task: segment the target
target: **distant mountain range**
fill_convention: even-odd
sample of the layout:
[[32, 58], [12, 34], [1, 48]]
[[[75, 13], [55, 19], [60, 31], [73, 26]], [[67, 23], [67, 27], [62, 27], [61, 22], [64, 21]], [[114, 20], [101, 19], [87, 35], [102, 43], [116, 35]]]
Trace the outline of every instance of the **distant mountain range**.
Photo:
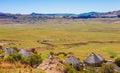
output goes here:
[[4, 13], [0, 12], [0, 18], [6, 18], [19, 19], [27, 19], [25, 18], [30, 19], [36, 19], [34, 18], [41, 19], [42, 18], [47, 19], [60, 18], [75, 18], [73, 19], [77, 18], [75, 19], [82, 18], [120, 18], [120, 10], [116, 11], [103, 13], [97, 12], [92, 12], [80, 14], [41, 14], [37, 13], [25, 14], [18, 14]]
[[79, 15], [78, 17], [81, 18], [115, 18], [120, 17], [120, 10], [116, 11], [103, 13], [95, 12], [84, 13]]

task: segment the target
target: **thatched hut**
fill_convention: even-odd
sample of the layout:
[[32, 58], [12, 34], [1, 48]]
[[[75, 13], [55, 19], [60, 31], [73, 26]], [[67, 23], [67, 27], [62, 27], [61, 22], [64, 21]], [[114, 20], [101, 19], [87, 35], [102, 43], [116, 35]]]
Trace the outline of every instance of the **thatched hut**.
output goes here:
[[101, 66], [101, 65], [103, 61], [102, 57], [99, 57], [93, 53], [91, 54], [89, 54], [91, 55], [87, 57], [84, 61], [85, 64], [91, 66]]
[[27, 58], [32, 54], [34, 53], [28, 51], [24, 49], [21, 49], [19, 52], [19, 54], [22, 54], [24, 58]]
[[80, 70], [81, 65], [82, 67], [82, 62], [73, 56], [70, 56], [66, 61], [65, 59], [65, 63], [68, 64], [72, 65], [76, 70]]
[[11, 48], [7, 48], [3, 49], [4, 53], [7, 54], [17, 53], [17, 51], [15, 49]]

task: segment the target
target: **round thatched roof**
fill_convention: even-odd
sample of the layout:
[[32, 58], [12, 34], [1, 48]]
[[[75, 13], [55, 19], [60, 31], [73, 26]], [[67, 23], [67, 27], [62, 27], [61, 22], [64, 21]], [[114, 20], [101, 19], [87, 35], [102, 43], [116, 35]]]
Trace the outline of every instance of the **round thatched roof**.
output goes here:
[[100, 66], [101, 65], [103, 61], [102, 60], [100, 56], [100, 58], [96, 55], [93, 53], [91, 53], [84, 61], [84, 62], [86, 65], [95, 66]]
[[7, 54], [17, 53], [17, 51], [15, 49], [11, 48], [7, 48], [3, 49], [4, 53]]
[[24, 49], [22, 49], [18, 52], [23, 55], [23, 57], [27, 58], [32, 54], [34, 53], [30, 52], [29, 52]]
[[76, 70], [79, 70], [81, 65], [82, 65], [82, 62], [73, 56], [70, 56], [66, 61], [65, 59], [65, 63], [68, 64], [72, 65]]

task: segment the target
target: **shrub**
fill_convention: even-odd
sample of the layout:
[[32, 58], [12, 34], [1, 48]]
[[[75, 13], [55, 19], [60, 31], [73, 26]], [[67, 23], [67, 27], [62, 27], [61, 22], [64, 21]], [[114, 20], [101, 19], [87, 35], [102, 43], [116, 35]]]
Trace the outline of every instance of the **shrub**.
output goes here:
[[9, 55], [8, 55], [6, 59], [5, 60], [11, 63], [14, 63], [20, 61], [22, 59], [22, 55], [17, 53], [13, 53]]
[[93, 66], [85, 66], [84, 69], [84, 73], [97, 73], [96, 70], [97, 72], [97, 68]]
[[79, 73], [73, 66], [66, 64], [65, 63], [66, 70], [65, 68], [65, 73]]
[[23, 57], [20, 62], [23, 64], [28, 64], [28, 58], [25, 58]]
[[17, 47], [11, 47], [18, 52], [19, 51]]
[[33, 54], [31, 55], [27, 58], [22, 58], [21, 63], [24, 64], [28, 64], [32, 67], [36, 67], [35, 66], [40, 64], [42, 61], [41, 55], [37, 54]]
[[112, 65], [104, 65], [98, 70], [99, 72], [97, 73], [114, 73], [114, 66]]
[[120, 57], [119, 57], [115, 59], [115, 63], [118, 64], [116, 65], [120, 67]]
[[65, 56], [66, 56], [68, 55], [64, 52], [59, 52], [58, 55], [63, 54]]
[[24, 58], [21, 54], [15, 53], [13, 53], [9, 55], [5, 58], [5, 61], [12, 63], [15, 63], [19, 61], [23, 64], [28, 64], [32, 67], [36, 66], [42, 62], [42, 59], [40, 54], [33, 54], [28, 57], [29, 58]]
[[37, 65], [41, 63], [42, 61], [41, 55], [35, 54], [33, 54], [28, 58], [30, 66], [34, 67], [32, 66]]
[[110, 57], [110, 58], [114, 58], [117, 57], [117, 54], [113, 52], [109, 51]]
[[50, 55], [54, 55], [54, 51], [53, 53], [51, 50]]
[[3, 52], [0, 48], [0, 54], [4, 53]]
[[58, 56], [62, 54], [65, 56], [66, 56], [68, 55], [64, 52], [59, 52], [54, 55]]
[[115, 58], [115, 56], [111, 55], [110, 58]]

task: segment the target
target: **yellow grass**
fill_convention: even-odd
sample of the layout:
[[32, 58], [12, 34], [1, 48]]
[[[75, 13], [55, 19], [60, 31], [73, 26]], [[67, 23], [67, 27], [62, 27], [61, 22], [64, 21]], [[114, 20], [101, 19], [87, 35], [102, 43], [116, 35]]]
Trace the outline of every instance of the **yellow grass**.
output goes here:
[[[89, 19], [85, 20], [81, 19], [77, 20], [64, 20], [59, 19], [57, 20], [49, 20], [44, 23], [47, 25], [23, 25], [5, 26], [0, 26], [0, 40], [8, 40], [6, 41], [0, 41], [1, 45], [2, 44], [4, 43], [4, 47], [9, 47], [28, 48], [36, 48], [37, 52], [42, 53], [43, 58], [47, 57], [49, 52], [51, 51], [56, 52], [64, 52], [68, 53], [69, 52], [73, 52], [75, 56], [79, 57], [82, 60], [86, 58], [91, 52], [95, 52], [95, 53], [103, 55], [106, 59], [110, 59], [111, 52], [117, 55], [118, 56], [120, 56], [120, 52], [119, 54], [120, 48], [120, 43], [106, 43], [102, 44], [98, 43], [91, 43], [87, 45], [85, 45], [73, 46], [69, 48], [65, 46], [62, 45], [65, 44], [71, 44], [83, 42], [94, 41], [120, 41], [120, 25], [119, 21], [120, 19]], [[55, 45], [54, 49], [49, 49], [50, 46], [36, 42], [39, 40], [47, 40], [45, 39], [49, 40], [48, 43]], [[7, 43], [12, 43], [11, 42], [15, 44], [9, 44]], [[8, 41], [11, 40], [13, 41]]]

